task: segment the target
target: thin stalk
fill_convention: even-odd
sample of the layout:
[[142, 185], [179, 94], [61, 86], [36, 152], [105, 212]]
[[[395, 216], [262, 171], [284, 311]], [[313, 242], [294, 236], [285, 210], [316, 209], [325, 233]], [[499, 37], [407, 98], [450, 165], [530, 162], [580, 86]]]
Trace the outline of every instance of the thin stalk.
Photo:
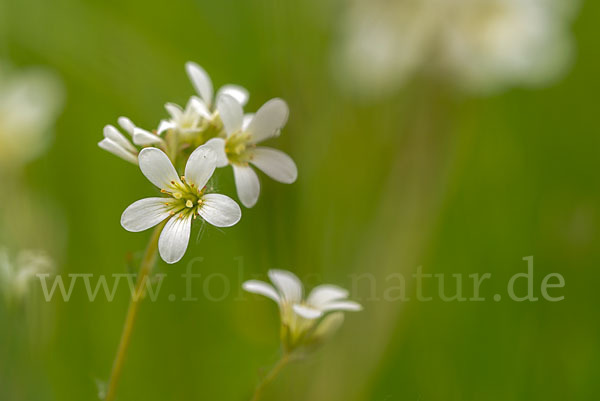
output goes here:
[[270, 371], [262, 380], [258, 385], [250, 401], [257, 401], [261, 396], [263, 392], [267, 385], [271, 383], [273, 380], [279, 373], [287, 364], [290, 360], [290, 353], [286, 352]]
[[159, 237], [165, 222], [163, 222], [156, 227], [148, 244], [141, 264], [134, 293], [131, 299], [116, 356], [113, 365], [107, 391], [104, 401], [113, 401], [116, 395], [116, 391], [124, 362], [125, 356], [130, 343], [131, 337], [141, 301], [143, 300], [146, 288], [146, 283], [156, 260]]

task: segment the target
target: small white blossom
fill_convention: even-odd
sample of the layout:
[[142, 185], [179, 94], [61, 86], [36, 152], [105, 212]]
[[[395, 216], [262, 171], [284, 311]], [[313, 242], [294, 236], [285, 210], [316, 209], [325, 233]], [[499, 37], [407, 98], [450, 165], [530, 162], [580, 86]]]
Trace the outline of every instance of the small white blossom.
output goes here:
[[192, 95], [184, 109], [180, 106], [174, 103], [168, 103], [164, 106], [171, 118], [168, 120], [162, 120], [159, 125], [158, 134], [161, 134], [169, 129], [173, 129], [185, 139], [190, 138], [201, 131], [203, 127], [202, 124], [205, 119], [210, 119], [211, 115], [210, 114], [200, 99]]
[[269, 277], [275, 287], [265, 282], [254, 280], [245, 281], [242, 286], [244, 290], [265, 296], [275, 301], [279, 305], [282, 327], [282, 342], [287, 351], [291, 351], [303, 346], [312, 346], [337, 329], [343, 320], [343, 314], [332, 312], [349, 311], [361, 311], [363, 306], [353, 301], [347, 300], [348, 291], [334, 285], [326, 284], [315, 287], [305, 300], [303, 295], [304, 291], [301, 281], [292, 272], [280, 270], [269, 270]]
[[[209, 129], [209, 125], [213, 126], [213, 136], [219, 133], [222, 128], [222, 124], [215, 109], [215, 102], [213, 99], [213, 85], [209, 76], [203, 68], [194, 62], [187, 62], [185, 66], [186, 71], [189, 78], [198, 95], [199, 96], [191, 96], [187, 103], [185, 108], [173, 103], [166, 103], [165, 108], [170, 116], [170, 119], [161, 121], [158, 130], [158, 134], [171, 129], [176, 131], [185, 140], [191, 139], [202, 131]], [[248, 100], [249, 96], [247, 89], [237, 85], [228, 84], [220, 88], [216, 97], [217, 101], [221, 96], [226, 94], [233, 97], [244, 106]]]
[[297, 168], [294, 162], [288, 155], [281, 151], [266, 147], [257, 147], [256, 144], [270, 138], [277, 136], [287, 121], [289, 112], [287, 104], [281, 99], [275, 98], [267, 102], [253, 115], [244, 116], [242, 106], [234, 97], [227, 95], [221, 95], [218, 100], [217, 108], [225, 129], [226, 137], [210, 139], [206, 144], [217, 152], [217, 167], [232, 165], [238, 196], [243, 205], [247, 207], [253, 207], [257, 202], [260, 191], [260, 185], [257, 174], [248, 164], [251, 163], [273, 179], [283, 183], [293, 183], [297, 178]]
[[227, 196], [208, 192], [206, 186], [216, 167], [216, 156], [210, 148], [200, 146], [190, 155], [185, 168], [185, 176], [179, 177], [175, 168], [165, 153], [159, 149], [150, 147], [142, 150], [139, 155], [139, 165], [143, 174], [168, 197], [160, 197], [146, 198], [133, 203], [122, 213], [121, 224], [128, 231], [139, 232], [150, 228], [168, 219], [160, 235], [158, 246], [161, 257], [166, 263], [175, 263], [183, 257], [187, 248], [190, 236], [192, 220], [200, 217], [205, 221], [217, 227], [229, 227], [234, 225], [241, 219], [241, 210], [237, 203]]
[[[213, 87], [211, 79], [204, 69], [194, 62], [187, 62], [185, 67], [189, 78], [200, 98], [198, 99], [203, 106], [196, 105], [200, 108], [204, 107], [205, 112], [214, 112]], [[238, 85], [229, 84], [221, 87], [217, 93], [216, 100], [218, 100], [221, 96], [226, 94], [231, 96], [237, 100], [240, 104], [244, 105], [247, 103], [249, 96], [248, 91], [244, 88]]]
[[119, 117], [118, 122], [121, 128], [125, 131], [132, 137], [133, 143], [115, 127], [112, 125], [106, 125], [103, 131], [104, 139], [97, 143], [99, 147], [121, 158], [134, 164], [138, 164], [138, 156], [139, 150], [134, 144], [140, 147], [155, 145], [163, 145], [164, 141], [160, 136], [138, 127], [127, 117]]

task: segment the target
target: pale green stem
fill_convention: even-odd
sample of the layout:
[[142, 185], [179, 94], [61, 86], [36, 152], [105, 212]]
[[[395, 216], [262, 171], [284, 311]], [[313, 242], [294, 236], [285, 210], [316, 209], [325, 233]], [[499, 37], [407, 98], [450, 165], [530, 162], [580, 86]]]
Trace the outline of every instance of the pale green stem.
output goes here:
[[141, 301], [143, 300], [146, 288], [146, 282], [155, 263], [156, 259], [159, 237], [165, 222], [163, 222], [156, 227], [149, 242], [142, 260], [138, 276], [134, 294], [132, 295], [122, 333], [119, 345], [112, 369], [105, 398], [104, 401], [113, 401], [116, 395], [116, 391], [124, 362], [125, 356], [130, 343], [131, 337]]
[[290, 360], [290, 353], [286, 352], [270, 371], [262, 380], [258, 385], [250, 401], [257, 401], [261, 396], [263, 392], [267, 385], [271, 383], [273, 380], [287, 364]]

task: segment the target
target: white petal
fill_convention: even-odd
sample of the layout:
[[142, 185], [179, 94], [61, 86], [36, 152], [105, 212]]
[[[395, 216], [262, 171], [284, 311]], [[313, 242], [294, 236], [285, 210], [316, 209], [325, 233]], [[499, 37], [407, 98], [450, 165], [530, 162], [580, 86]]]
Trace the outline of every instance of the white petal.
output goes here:
[[138, 163], [138, 159], [136, 155], [126, 150], [119, 145], [108, 138], [104, 138], [103, 140], [98, 143], [98, 146], [103, 149], [127, 161], [137, 165]]
[[103, 131], [104, 137], [111, 140], [119, 145], [124, 148], [124, 149], [134, 153], [138, 151], [137, 150], [126, 137], [117, 130], [114, 126], [110, 125], [106, 125]]
[[255, 114], [253, 113], [246, 113], [243, 118], [242, 126], [242, 130], [245, 131], [246, 131]]
[[348, 297], [348, 291], [344, 289], [334, 285], [324, 284], [316, 287], [312, 290], [307, 299], [308, 304], [317, 308], [320, 308], [326, 304], [337, 300], [344, 299]]
[[235, 225], [241, 219], [241, 210], [238, 204], [232, 199], [225, 195], [219, 194], [207, 194], [202, 197], [203, 204], [198, 210], [198, 212], [203, 219], [214, 226], [219, 227], [229, 227]]
[[277, 131], [283, 128], [287, 121], [289, 112], [287, 104], [282, 99], [276, 98], [268, 101], [258, 110], [246, 130], [252, 135], [251, 139], [253, 143], [256, 143], [277, 135]]
[[164, 132], [168, 130], [176, 128], [176, 124], [172, 121], [168, 120], [161, 120], [157, 129], [157, 134], [160, 135]]
[[185, 66], [187, 74], [195, 89], [200, 96], [204, 101], [209, 108], [210, 108], [212, 104], [213, 90], [212, 82], [209, 76], [204, 69], [197, 64], [193, 62], [187, 62]]
[[340, 310], [351, 311], [358, 311], [362, 310], [362, 306], [356, 302], [350, 301], [336, 301], [325, 304], [320, 309], [324, 312]]
[[256, 147], [253, 151], [252, 163], [266, 174], [275, 180], [284, 183], [293, 183], [297, 178], [297, 168], [293, 160], [288, 155], [281, 151], [275, 149], [263, 147]]
[[256, 280], [248, 280], [242, 284], [242, 287], [245, 291], [265, 296], [273, 300], [279, 304], [280, 298], [273, 286], [269, 284], [262, 281]]
[[147, 198], [139, 200], [130, 205], [123, 213], [121, 217], [121, 224], [127, 231], [134, 232], [138, 232], [143, 231], [156, 225], [169, 216], [170, 207], [166, 203], [170, 200], [167, 198], [163, 198], [156, 197], [152, 198]]
[[139, 146], [147, 146], [155, 144], [165, 142], [159, 136], [152, 133], [146, 130], [136, 127], [134, 130], [133, 139], [134, 143]]
[[268, 274], [270, 279], [275, 285], [284, 299], [289, 302], [298, 303], [301, 301], [303, 293], [303, 286], [299, 279], [292, 272], [281, 270], [274, 270], [270, 270]]
[[181, 117], [183, 113], [183, 109], [178, 105], [173, 103], [167, 103], [166, 105], [165, 103], [165, 108], [173, 120], [178, 121]]
[[229, 84], [221, 87], [217, 94], [217, 100], [221, 96], [226, 94], [231, 96], [235, 98], [242, 106], [246, 105], [249, 98], [249, 93], [247, 89], [238, 85]]
[[204, 101], [199, 98], [195, 96], [192, 96], [188, 102], [188, 106], [193, 107], [195, 111], [203, 117], [205, 118], [209, 118], [211, 117], [211, 113], [208, 107]]
[[158, 245], [160, 255], [165, 262], [170, 264], [178, 262], [184, 255], [188, 245], [191, 229], [192, 213], [187, 216], [182, 218], [175, 216], [169, 219], [162, 231], [160, 236]]
[[243, 109], [239, 102], [229, 95], [224, 95], [218, 98], [217, 107], [218, 111], [225, 128], [225, 130], [228, 136], [240, 130], [242, 126], [243, 118]]
[[233, 164], [234, 177], [238, 196], [241, 202], [245, 207], [250, 208], [254, 206], [258, 199], [260, 191], [260, 185], [258, 177], [252, 168], [248, 166], [242, 166]]
[[221, 138], [212, 138], [203, 145], [202, 146], [210, 148], [215, 152], [216, 159], [216, 163], [217, 167], [224, 167], [228, 165], [228, 159], [225, 150], [225, 140]]
[[199, 189], [202, 189], [206, 184], [214, 172], [216, 165], [216, 155], [212, 148], [205, 146], [200, 146], [193, 151], [187, 162], [185, 170], [185, 177], [187, 182], [192, 183]]
[[122, 116], [117, 119], [118, 123], [122, 128], [123, 129], [131, 135], [133, 135], [133, 132], [136, 126], [135, 125], [129, 118]]
[[298, 304], [294, 304], [293, 309], [297, 314], [306, 319], [316, 319], [322, 316], [323, 314], [320, 310], [306, 306]]
[[143, 149], [138, 156], [140, 169], [145, 176], [156, 186], [161, 189], [173, 188], [172, 181], [179, 185], [183, 185], [180, 180], [174, 167], [166, 154], [159, 149], [150, 147]]

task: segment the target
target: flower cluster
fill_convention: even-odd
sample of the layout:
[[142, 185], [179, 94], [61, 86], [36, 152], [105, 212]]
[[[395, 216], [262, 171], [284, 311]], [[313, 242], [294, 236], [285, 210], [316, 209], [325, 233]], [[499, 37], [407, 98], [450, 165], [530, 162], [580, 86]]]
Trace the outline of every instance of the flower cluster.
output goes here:
[[281, 342], [286, 353], [299, 352], [309, 350], [320, 344], [338, 328], [343, 321], [343, 311], [362, 311], [361, 305], [353, 301], [347, 300], [348, 291], [337, 286], [329, 284], [320, 285], [314, 288], [305, 300], [303, 285], [296, 275], [288, 271], [278, 270], [269, 270], [269, 277], [275, 287], [265, 282], [254, 280], [245, 281], [243, 288], [247, 291], [265, 296], [276, 302], [279, 306], [281, 321]]
[[[241, 219], [241, 211], [237, 203], [227, 196], [213, 193], [207, 184], [216, 168], [232, 166], [238, 197], [245, 207], [253, 207], [258, 200], [260, 189], [259, 178], [251, 164], [273, 179], [283, 183], [293, 183], [297, 177], [297, 169], [293, 160], [286, 154], [278, 150], [256, 145], [261, 142], [279, 135], [287, 121], [289, 112], [287, 104], [278, 98], [268, 101], [253, 114], [244, 114], [243, 108], [248, 101], [249, 95], [247, 90], [237, 85], [226, 85], [220, 88], [215, 96], [211, 79], [201, 66], [189, 61], [186, 65], [186, 71], [198, 95], [192, 95], [184, 108], [168, 102], [165, 107], [169, 117], [160, 121], [156, 129], [150, 131], [139, 127], [126, 117], [120, 117], [117, 122], [126, 135], [113, 125], [107, 125], [104, 129], [104, 138], [98, 143], [101, 148], [129, 162], [139, 165], [142, 172], [165, 196], [142, 199], [129, 206], [122, 215], [121, 224], [128, 231], [139, 232], [165, 222], [158, 244], [160, 256], [168, 263], [175, 263], [184, 256], [189, 241], [192, 221], [198, 218], [217, 227], [230, 227]], [[184, 175], [178, 175], [177, 165], [184, 169]]]
[[560, 0], [400, 0], [396, 1], [378, 0], [367, 2], [357, 0], [352, 2], [342, 20], [340, 45], [334, 58], [341, 84], [352, 85], [351, 89], [367, 95], [385, 94], [392, 92], [405, 83], [410, 77], [423, 70], [449, 81], [465, 90], [480, 93], [492, 92], [509, 85], [535, 85], [547, 83], [558, 77], [568, 64], [571, 54], [571, 43], [568, 27], [578, 1], [564, 2]]

